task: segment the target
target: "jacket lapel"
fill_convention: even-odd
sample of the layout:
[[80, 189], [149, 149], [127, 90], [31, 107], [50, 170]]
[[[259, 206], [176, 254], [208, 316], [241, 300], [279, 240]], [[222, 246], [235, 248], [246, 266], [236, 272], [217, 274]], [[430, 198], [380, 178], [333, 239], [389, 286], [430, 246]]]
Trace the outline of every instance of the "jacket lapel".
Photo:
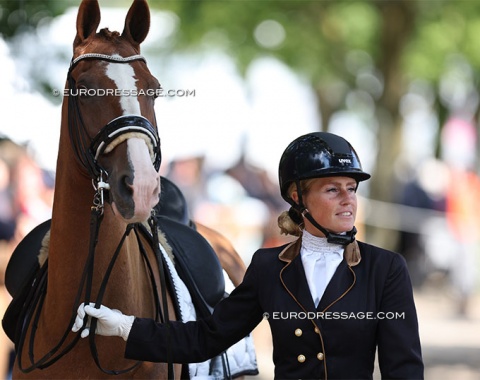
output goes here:
[[283, 250], [279, 255], [279, 259], [288, 263], [280, 273], [280, 279], [286, 290], [304, 311], [315, 311], [315, 307], [313, 301], [309, 288], [301, 258], [299, 254], [301, 245], [301, 239], [298, 239], [296, 242], [292, 243]]
[[279, 259], [287, 263], [280, 273], [280, 279], [286, 290], [294, 299], [304, 311], [324, 311], [343, 297], [354, 286], [356, 279], [355, 273], [352, 268], [360, 263], [361, 259], [360, 250], [356, 241], [346, 246], [344, 252], [344, 258], [337, 268], [322, 297], [316, 310], [311, 295], [300, 255], [301, 241], [301, 237], [295, 241], [289, 244], [279, 255]]
[[317, 310], [320, 311], [326, 311], [330, 306], [336, 302], [346, 294], [352, 288], [355, 283], [355, 275], [352, 268], [348, 266], [345, 258], [339, 265], [336, 270], [331, 280], [327, 286], [323, 295], [319, 303]]

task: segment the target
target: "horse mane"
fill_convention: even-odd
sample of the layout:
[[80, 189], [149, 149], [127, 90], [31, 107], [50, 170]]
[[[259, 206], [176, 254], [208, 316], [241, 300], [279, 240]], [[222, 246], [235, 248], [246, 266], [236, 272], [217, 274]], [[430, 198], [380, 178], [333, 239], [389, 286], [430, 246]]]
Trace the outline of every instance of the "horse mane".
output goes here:
[[40, 267], [42, 267], [46, 261], [48, 257], [49, 252], [50, 234], [50, 230], [48, 230], [48, 231], [42, 240], [41, 245], [40, 251], [38, 255], [38, 260]]

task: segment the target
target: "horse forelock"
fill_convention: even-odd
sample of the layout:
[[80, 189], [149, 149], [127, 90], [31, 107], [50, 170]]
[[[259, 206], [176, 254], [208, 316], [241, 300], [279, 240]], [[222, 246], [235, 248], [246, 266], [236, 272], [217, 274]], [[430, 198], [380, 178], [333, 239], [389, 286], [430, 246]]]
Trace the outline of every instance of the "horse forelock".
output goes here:
[[[111, 31], [107, 28], [101, 28], [98, 32], [94, 41], [87, 46], [86, 49], [90, 50], [90, 46], [94, 53], [113, 54], [118, 54], [125, 57], [132, 55], [139, 54], [140, 51], [138, 46], [133, 45], [129, 40], [125, 38], [117, 31]], [[105, 43], [104, 48], [101, 44]], [[100, 50], [107, 49], [104, 51]]]
[[120, 37], [120, 33], [116, 31], [111, 31], [107, 28], [103, 28], [97, 33], [101, 36], [110, 41], [111, 41]]
[[82, 43], [78, 44], [74, 49], [74, 58], [84, 54], [92, 53], [96, 53], [108, 55], [112, 55], [117, 54], [124, 57], [135, 55], [140, 53], [139, 47], [132, 44], [129, 40], [125, 38], [117, 31], [110, 31], [109, 28], [101, 28], [93, 38], [86, 40]]

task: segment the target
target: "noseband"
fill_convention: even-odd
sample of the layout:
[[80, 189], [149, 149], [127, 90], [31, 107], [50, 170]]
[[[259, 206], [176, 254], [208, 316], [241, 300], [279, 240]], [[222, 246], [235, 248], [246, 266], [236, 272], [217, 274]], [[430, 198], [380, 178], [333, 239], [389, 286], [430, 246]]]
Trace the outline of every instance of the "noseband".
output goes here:
[[[112, 120], [108, 123], [92, 138], [88, 136], [76, 98], [76, 96], [69, 96], [68, 102], [69, 120], [69, 132], [72, 145], [74, 149], [77, 160], [88, 172], [91, 178], [100, 182], [102, 178], [102, 173], [106, 173], [106, 170], [101, 167], [98, 160], [108, 146], [115, 140], [121, 136], [133, 132], [140, 133], [146, 136], [150, 144], [152, 163], [156, 171], [158, 171], [161, 163], [161, 157], [160, 142], [157, 130], [148, 119], [140, 115], [127, 115], [121, 116]], [[146, 62], [145, 58], [140, 55], [136, 55], [125, 57], [92, 53], [88, 53], [72, 59], [68, 73], [67, 79], [70, 91], [76, 90], [76, 84], [71, 72], [81, 60], [100, 60], [117, 63], [127, 63], [140, 60]]]

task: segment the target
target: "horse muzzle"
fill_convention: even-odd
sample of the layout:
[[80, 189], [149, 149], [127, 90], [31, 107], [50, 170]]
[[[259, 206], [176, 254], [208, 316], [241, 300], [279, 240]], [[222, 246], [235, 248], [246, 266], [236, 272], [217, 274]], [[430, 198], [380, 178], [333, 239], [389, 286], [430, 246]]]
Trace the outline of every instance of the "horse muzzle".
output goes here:
[[[161, 161], [160, 144], [158, 136], [155, 129], [145, 117], [133, 115], [125, 115], [110, 121], [95, 137], [90, 146], [90, 155], [93, 159], [92, 164], [95, 172], [108, 174], [108, 198], [117, 217], [121, 217], [126, 223], [142, 222], [149, 218], [152, 208], [159, 202], [160, 186], [160, 176], [158, 172]], [[126, 159], [118, 160], [108, 168], [104, 168], [100, 162], [106, 156], [113, 153], [123, 143]]]

